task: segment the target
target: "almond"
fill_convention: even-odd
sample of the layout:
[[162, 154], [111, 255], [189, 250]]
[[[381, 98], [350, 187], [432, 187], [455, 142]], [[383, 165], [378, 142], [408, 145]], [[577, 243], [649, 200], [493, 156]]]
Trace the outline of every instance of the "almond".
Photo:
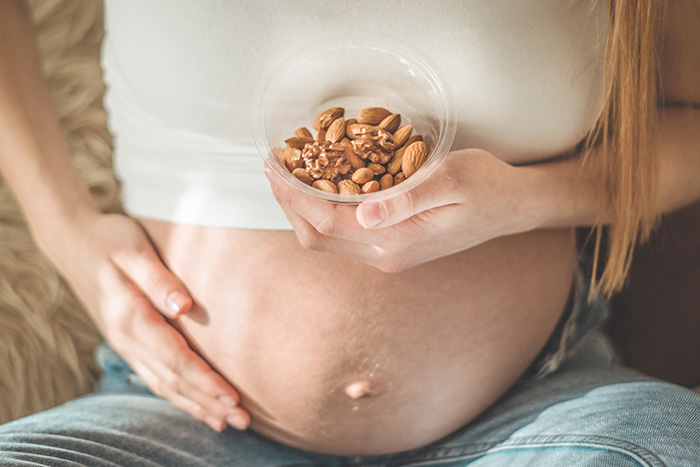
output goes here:
[[362, 168], [355, 171], [351, 177], [354, 182], [360, 185], [362, 185], [373, 179], [375, 174], [370, 168]]
[[312, 138], [313, 140], [313, 136], [311, 132], [305, 127], [301, 127], [296, 130], [295, 131], [293, 135], [295, 137]]
[[377, 125], [390, 115], [392, 115], [390, 111], [384, 108], [380, 107], [369, 107], [361, 110], [358, 114], [357, 119], [358, 123], [362, 124]]
[[302, 155], [302, 150], [288, 146], [283, 150], [284, 163], [288, 170], [293, 171], [304, 166], [304, 161]]
[[295, 178], [322, 191], [350, 195], [373, 192], [390, 188], [416, 173], [428, 158], [428, 147], [420, 134], [413, 135], [413, 127], [409, 124], [401, 126], [401, 115], [380, 107], [367, 107], [360, 112], [357, 118], [345, 119], [345, 110], [339, 106], [323, 110], [314, 120], [315, 138], [307, 127], [296, 128], [292, 137], [286, 140], [286, 148], [275, 148], [275, 155], [290, 171]]
[[372, 180], [362, 185], [361, 192], [364, 193], [370, 193], [374, 192], [379, 191], [380, 187], [380, 186], [379, 182], [375, 180]]
[[389, 131], [387, 132], [393, 133], [399, 128], [401, 121], [401, 117], [399, 113], [395, 113], [388, 116], [379, 123], [378, 126], [379, 129]]
[[407, 148], [403, 147], [395, 152], [393, 159], [389, 163], [387, 167], [387, 173], [394, 175], [401, 171], [401, 167], [402, 159], [406, 149]]
[[404, 125], [396, 130], [393, 135], [393, 139], [395, 146], [395, 148], [399, 148], [404, 145], [409, 138], [413, 130], [412, 125]]
[[346, 125], [346, 133], [348, 137], [352, 139], [356, 139], [360, 137], [360, 136], [372, 134], [376, 131], [376, 127], [371, 125], [357, 123], [355, 124]]
[[394, 185], [393, 177], [391, 174], [387, 173], [383, 175], [379, 181], [380, 187], [383, 190], [389, 188]]
[[323, 191], [334, 193], [337, 193], [337, 188], [335, 184], [331, 181], [329, 180], [321, 179], [313, 182], [312, 186]]
[[406, 147], [413, 143], [413, 142], [420, 141], [424, 141], [422, 136], [419, 134], [415, 134], [408, 139], [405, 144]]
[[344, 116], [344, 109], [339, 107], [333, 107], [335, 108], [330, 108], [320, 113], [314, 120], [312, 124], [312, 127], [317, 130], [322, 129], [327, 129], [328, 127], [336, 118]]
[[340, 117], [333, 120], [333, 121], [328, 128], [325, 135], [325, 139], [330, 142], [335, 143], [339, 142], [345, 135], [345, 123], [344, 118]]
[[360, 194], [361, 191], [359, 186], [351, 180], [345, 179], [347, 180], [341, 180], [338, 184], [338, 192], [341, 194], [346, 194], [351, 195]]
[[402, 171], [407, 179], [411, 177], [424, 163], [427, 158], [427, 145], [422, 141], [417, 141], [406, 147], [406, 150], [403, 156], [401, 165]]
[[304, 168], [297, 168], [292, 171], [293, 175], [302, 182], [308, 185], [312, 185], [313, 181], [313, 179], [307, 172]]
[[295, 136], [284, 141], [290, 147], [298, 149], [304, 149], [305, 144], [311, 144], [314, 142], [314, 138], [300, 137]]

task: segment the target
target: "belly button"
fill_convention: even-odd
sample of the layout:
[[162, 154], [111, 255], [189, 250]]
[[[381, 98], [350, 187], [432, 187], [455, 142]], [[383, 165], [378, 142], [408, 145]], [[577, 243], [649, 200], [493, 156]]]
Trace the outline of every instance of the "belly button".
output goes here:
[[365, 380], [361, 380], [348, 384], [345, 388], [345, 393], [352, 399], [358, 399], [372, 396], [373, 392], [372, 386], [370, 382]]

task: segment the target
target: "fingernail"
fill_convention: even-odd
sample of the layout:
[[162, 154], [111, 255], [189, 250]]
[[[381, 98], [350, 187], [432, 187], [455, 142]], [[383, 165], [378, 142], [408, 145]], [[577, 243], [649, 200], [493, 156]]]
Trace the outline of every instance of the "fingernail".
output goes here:
[[236, 407], [237, 403], [235, 399], [230, 396], [225, 395], [223, 396], [219, 396], [218, 399], [223, 403], [232, 407]]
[[189, 302], [189, 298], [182, 292], [178, 290], [175, 290], [168, 295], [166, 299], [166, 304], [169, 310], [173, 313], [173, 317], [176, 317], [184, 308]]
[[216, 431], [221, 432], [225, 428], [226, 424], [220, 421], [214, 417], [210, 415], [209, 415], [205, 417], [205, 421], [210, 427]]
[[247, 424], [246, 420], [242, 417], [238, 415], [230, 415], [226, 417], [226, 421], [229, 425], [234, 427], [235, 428], [240, 430], [244, 430], [247, 428]]
[[358, 209], [357, 213], [358, 215], [358, 220], [363, 227], [368, 228], [376, 226], [385, 219], [386, 213], [383, 203], [375, 203], [362, 204]]

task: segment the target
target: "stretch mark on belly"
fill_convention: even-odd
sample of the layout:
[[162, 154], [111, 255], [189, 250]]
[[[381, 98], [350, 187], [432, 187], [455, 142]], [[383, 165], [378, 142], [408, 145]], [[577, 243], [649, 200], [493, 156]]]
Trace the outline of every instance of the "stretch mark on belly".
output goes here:
[[345, 393], [352, 399], [357, 399], [365, 397], [370, 397], [373, 393], [373, 389], [370, 382], [365, 380], [361, 380], [348, 384], [345, 388]]

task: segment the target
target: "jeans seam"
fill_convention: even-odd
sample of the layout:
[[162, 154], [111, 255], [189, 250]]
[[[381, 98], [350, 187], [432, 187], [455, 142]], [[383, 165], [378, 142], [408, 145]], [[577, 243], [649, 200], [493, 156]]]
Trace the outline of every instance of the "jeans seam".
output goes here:
[[[32, 456], [64, 461], [80, 465], [74, 458], [62, 457], [57, 457], [58, 454], [65, 456], [80, 457], [82, 462], [89, 458], [100, 462], [104, 465], [119, 467], [119, 464], [106, 459], [101, 458], [93, 453], [70, 449], [63, 448], [60, 452], [55, 452], [50, 455], [37, 452], [28, 452], [13, 450], [11, 446], [7, 453], [12, 454], [28, 454]], [[53, 433], [49, 434], [56, 438], [65, 438], [69, 440], [73, 440], [78, 439], [90, 446], [101, 445], [105, 444], [86, 437], [82, 438], [77, 438], [73, 435], [68, 435]], [[130, 455], [145, 463], [137, 465], [158, 465], [153, 462], [142, 457], [141, 455], [129, 452]], [[2, 432], [3, 437], [14, 436], [22, 437], [28, 434], [23, 431], [12, 432]], [[57, 448], [57, 446], [50, 444], [39, 444], [39, 448]], [[32, 448], [36, 449], [36, 445], [32, 444]], [[37, 436], [42, 433], [36, 431]]]
[[[491, 443], [489, 447], [483, 446], [488, 443], [483, 443], [477, 448], [471, 446], [472, 452], [467, 453], [467, 448], [463, 449], [461, 453], [439, 459], [421, 460], [400, 464], [404, 467], [438, 466], [449, 462], [473, 460], [488, 454], [502, 451], [522, 449], [564, 447], [568, 446], [573, 447], [577, 446], [612, 451], [623, 454], [635, 461], [641, 466], [648, 467], [667, 467], [667, 464], [651, 451], [631, 442], [611, 437], [592, 435], [571, 435], [546, 436], [542, 435], [513, 438], [500, 442]], [[439, 455], [441, 451], [445, 453], [451, 448], [442, 448], [423, 453], [423, 457]]]
[[[480, 442], [468, 446], [456, 447], [447, 447], [428, 449], [424, 449], [418, 452], [406, 455], [403, 459], [400, 457], [389, 463], [389, 466], [400, 466], [402, 467], [439, 465], [457, 460], [466, 460], [475, 458], [481, 456], [495, 446], [501, 442]], [[410, 460], [411, 456], [423, 460]]]

